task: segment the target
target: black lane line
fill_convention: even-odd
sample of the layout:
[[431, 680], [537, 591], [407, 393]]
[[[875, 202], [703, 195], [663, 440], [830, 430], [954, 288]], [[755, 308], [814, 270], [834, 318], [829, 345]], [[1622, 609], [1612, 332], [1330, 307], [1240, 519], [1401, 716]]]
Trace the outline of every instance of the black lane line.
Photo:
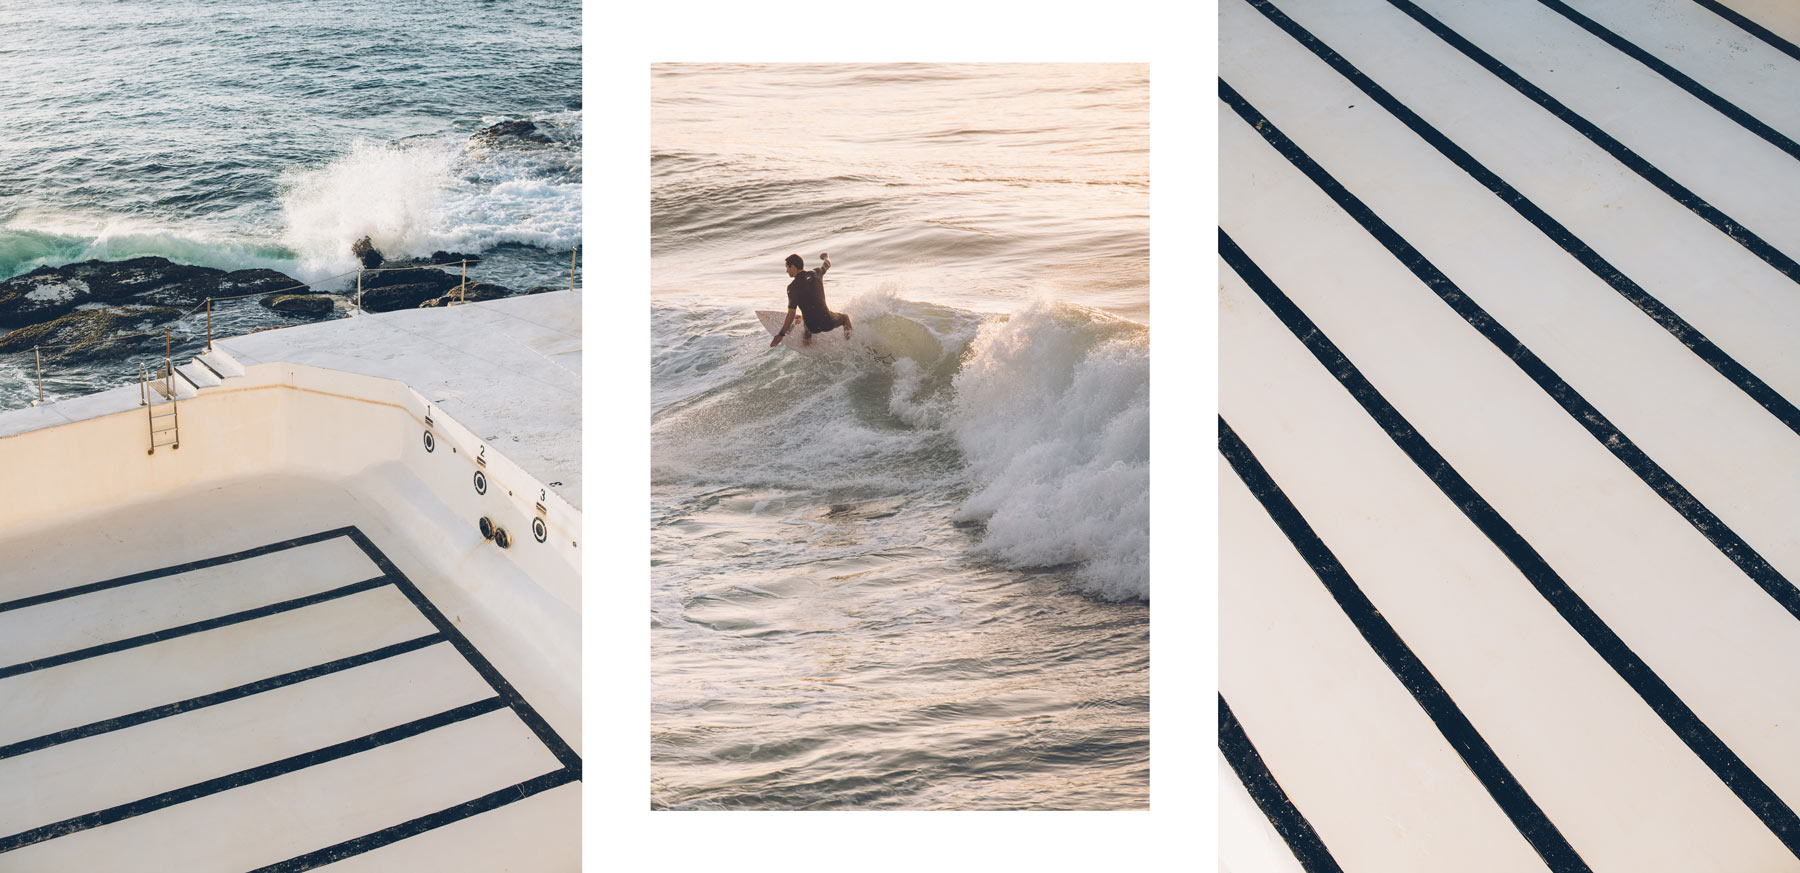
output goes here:
[[1682, 185], [1649, 162], [1476, 46], [1407, 0], [1386, 1], [1523, 95], [1543, 108], [1609, 153], [1616, 159], [1791, 280], [1800, 283], [1800, 264]]
[[374, 578], [294, 599], [95, 646], [0, 668], [0, 679], [6, 678], [141, 646], [173, 639], [298, 609], [384, 586], [393, 581], [383, 575]]
[[1615, 670], [1666, 724], [1777, 837], [1794, 854], [1800, 858], [1800, 817], [1765, 783], [1627, 646], [1507, 521], [1439, 454], [1221, 228], [1219, 232], [1220, 254], [1259, 297], [1465, 516], [1487, 536], [1578, 634]]
[[1714, 0], [1693, 0], [1697, 4], [1711, 11], [1771, 46], [1795, 59], [1800, 61], [1800, 48], [1758, 24], [1752, 20]]
[[572, 782], [579, 781], [579, 775], [566, 767], [491, 793], [448, 809], [281, 862], [256, 869], [250, 873], [297, 873], [333, 863], [506, 805]]
[[310, 752], [149, 797], [0, 838], [0, 853], [127, 819], [174, 805], [269, 779], [397, 742], [451, 724], [504, 708], [504, 702], [495, 696], [434, 715]]
[[1313, 53], [1506, 204], [1691, 351], [1794, 432], [1800, 435], [1800, 409], [1606, 260], [1560, 223], [1389, 93], [1340, 54], [1265, 0], [1246, 0], [1257, 10]]
[[347, 535], [351, 528], [345, 527], [266, 545], [230, 554], [133, 574], [6, 602], [0, 604], [0, 613], [149, 580], [235, 562], [293, 548], [309, 545]]
[[383, 660], [445, 641], [441, 634], [434, 633], [422, 637], [224, 690], [180, 701], [6, 745], [0, 745], [0, 760], [199, 709], [273, 690]]
[[1750, 114], [1658, 58], [1559, 0], [1538, 0], [1544, 5], [1619, 51], [1644, 65], [1738, 124], [1793, 157], [1800, 158], [1800, 145]]
[[1219, 749], [1261, 811], [1284, 840], [1306, 873], [1341, 873], [1342, 869], [1335, 861], [1312, 825], [1294, 805], [1270, 772], [1221, 694], [1218, 698]]
[[347, 534], [415, 606], [447, 639], [529, 728], [566, 769], [571, 770], [579, 779], [581, 771], [581, 759], [547, 722], [456, 627], [372, 542], [360, 529], [352, 527]]
[[1310, 179], [1434, 293], [1516, 365], [1589, 433], [1791, 615], [1800, 619], [1800, 590], [1634, 443], [1573, 388], [1475, 302], [1434, 265], [1225, 83], [1220, 79], [1220, 96], [1288, 161]]
[[[1587, 865], [1495, 753], [1433, 675], [1376, 608], [1241, 439], [1220, 416], [1218, 449], [1314, 572], [1359, 633], [1430, 718], [1476, 778], [1548, 866], [1554, 871], [1588, 871]], [[1225, 711], [1221, 697], [1221, 742], [1223, 747]]]

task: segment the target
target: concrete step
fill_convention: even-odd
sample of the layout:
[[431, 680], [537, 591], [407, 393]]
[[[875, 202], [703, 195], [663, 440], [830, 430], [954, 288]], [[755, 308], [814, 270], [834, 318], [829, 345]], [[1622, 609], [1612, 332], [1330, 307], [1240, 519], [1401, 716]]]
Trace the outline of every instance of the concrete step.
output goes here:
[[243, 375], [245, 371], [244, 367], [221, 348], [215, 345], [213, 349], [195, 358], [195, 360], [222, 378], [235, 378]]
[[197, 389], [212, 387], [222, 384], [222, 378], [196, 360], [176, 367], [176, 373]]

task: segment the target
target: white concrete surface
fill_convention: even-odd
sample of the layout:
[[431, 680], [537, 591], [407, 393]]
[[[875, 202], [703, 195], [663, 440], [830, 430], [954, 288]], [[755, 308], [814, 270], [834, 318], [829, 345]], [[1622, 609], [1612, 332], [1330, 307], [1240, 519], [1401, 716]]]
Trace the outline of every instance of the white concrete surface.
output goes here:
[[286, 362], [391, 379], [407, 384], [542, 482], [561, 482], [552, 488], [574, 507], [580, 507], [581, 479], [580, 458], [581, 292], [546, 293], [457, 306], [397, 311], [260, 332], [214, 343], [243, 364]]
[[[1800, 623], [1244, 121], [1220, 102], [1220, 226], [1652, 672], [1789, 808], [1800, 807], [1800, 757], [1793, 754], [1800, 684]], [[1597, 871], [1800, 870], [1798, 858], [1441, 493], [1229, 266], [1220, 261], [1220, 413], [1586, 865]], [[1221, 2], [1221, 78], [1419, 251], [1789, 580], [1800, 580], [1800, 438], [1418, 135], [1244, 1]], [[1274, 775], [1346, 871], [1534, 869], [1544, 866], [1336, 604], [1229, 466], [1221, 466], [1221, 690]], [[1382, 0], [1276, 0], [1279, 7], [1788, 399], [1800, 399], [1800, 287]], [[1800, 163], [1532, 0], [1418, 0], [1421, 6], [1791, 255], [1800, 253], [1790, 196], [1800, 187]], [[1581, 0], [1572, 4], [1784, 132], [1800, 117], [1800, 64], [1689, 3]], [[1235, 802], [1220, 840], [1248, 858], [1266, 838]], [[1732, 3], [1755, 17], [1770, 4]]]
[[[10, 471], [0, 514], [0, 785], [0, 871], [82, 869], [244, 870], [274, 864], [427, 817], [433, 828], [349, 859], [350, 869], [571, 870], [580, 866], [579, 781], [523, 798], [516, 786], [571, 774], [553, 744], [580, 755], [580, 512], [563, 494], [579, 494], [579, 477], [557, 464], [578, 461], [578, 297], [524, 301], [336, 322], [278, 344], [262, 340], [207, 357], [227, 376], [180, 400], [180, 445], [149, 451], [149, 414], [135, 388], [0, 416], [0, 467]], [[472, 656], [444, 641], [279, 687], [246, 686], [442, 632], [467, 640]], [[383, 742], [381, 732], [485, 700], [504, 707]], [[342, 529], [359, 531], [400, 576], [391, 575], [342, 532], [297, 546], [287, 541]], [[444, 814], [490, 794], [509, 802], [458, 821]], [[277, 349], [349, 370], [256, 358]], [[510, 457], [515, 451], [564, 481], [561, 491]], [[480, 534], [482, 517], [511, 535], [507, 549]], [[331, 761], [308, 757], [345, 742], [359, 744]], [[292, 758], [285, 771], [239, 783], [246, 775]], [[112, 817], [64, 832], [48, 828], [100, 814]], [[430, 606], [422, 608], [397, 587], [402, 576]], [[126, 584], [84, 591], [81, 586], [124, 577]], [[541, 716], [547, 739], [525, 720], [531, 710]], [[388, 376], [418, 379], [430, 397]], [[233, 699], [183, 703], [236, 689]], [[470, 658], [492, 665], [492, 683]]]

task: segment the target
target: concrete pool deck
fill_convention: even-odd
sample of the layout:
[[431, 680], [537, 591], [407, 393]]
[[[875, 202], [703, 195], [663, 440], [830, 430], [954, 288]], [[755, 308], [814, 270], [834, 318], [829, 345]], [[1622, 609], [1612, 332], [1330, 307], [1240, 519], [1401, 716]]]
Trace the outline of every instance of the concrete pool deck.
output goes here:
[[[1800, 672], [1800, 420], [1800, 263], [1800, 99], [1800, 59], [1788, 14], [1762, 3], [1415, 0], [1220, 2], [1220, 857], [1227, 870], [1800, 870]], [[1775, 32], [1745, 28], [1739, 12]]]

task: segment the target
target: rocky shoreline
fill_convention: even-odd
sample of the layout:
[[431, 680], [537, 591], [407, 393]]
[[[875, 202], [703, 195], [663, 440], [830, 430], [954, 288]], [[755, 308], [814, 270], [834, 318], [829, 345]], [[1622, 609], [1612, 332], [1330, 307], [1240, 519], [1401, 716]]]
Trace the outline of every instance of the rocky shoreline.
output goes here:
[[[178, 264], [161, 257], [146, 256], [120, 261], [93, 260], [56, 267], [43, 267], [0, 282], [0, 353], [30, 350], [34, 346], [59, 346], [84, 357], [111, 358], [139, 351], [143, 337], [129, 334], [147, 331], [177, 318], [208, 299], [263, 294], [261, 306], [292, 316], [319, 318], [356, 305], [355, 293], [318, 293], [294, 278], [266, 268], [232, 271]], [[363, 274], [361, 307], [370, 313], [455, 303], [460, 276], [435, 267], [480, 262], [479, 256], [437, 251], [429, 258], [387, 262], [382, 269]], [[462, 289], [462, 299], [473, 302], [511, 296], [514, 292], [501, 286], [473, 281]], [[554, 290], [540, 285], [524, 293]]]

